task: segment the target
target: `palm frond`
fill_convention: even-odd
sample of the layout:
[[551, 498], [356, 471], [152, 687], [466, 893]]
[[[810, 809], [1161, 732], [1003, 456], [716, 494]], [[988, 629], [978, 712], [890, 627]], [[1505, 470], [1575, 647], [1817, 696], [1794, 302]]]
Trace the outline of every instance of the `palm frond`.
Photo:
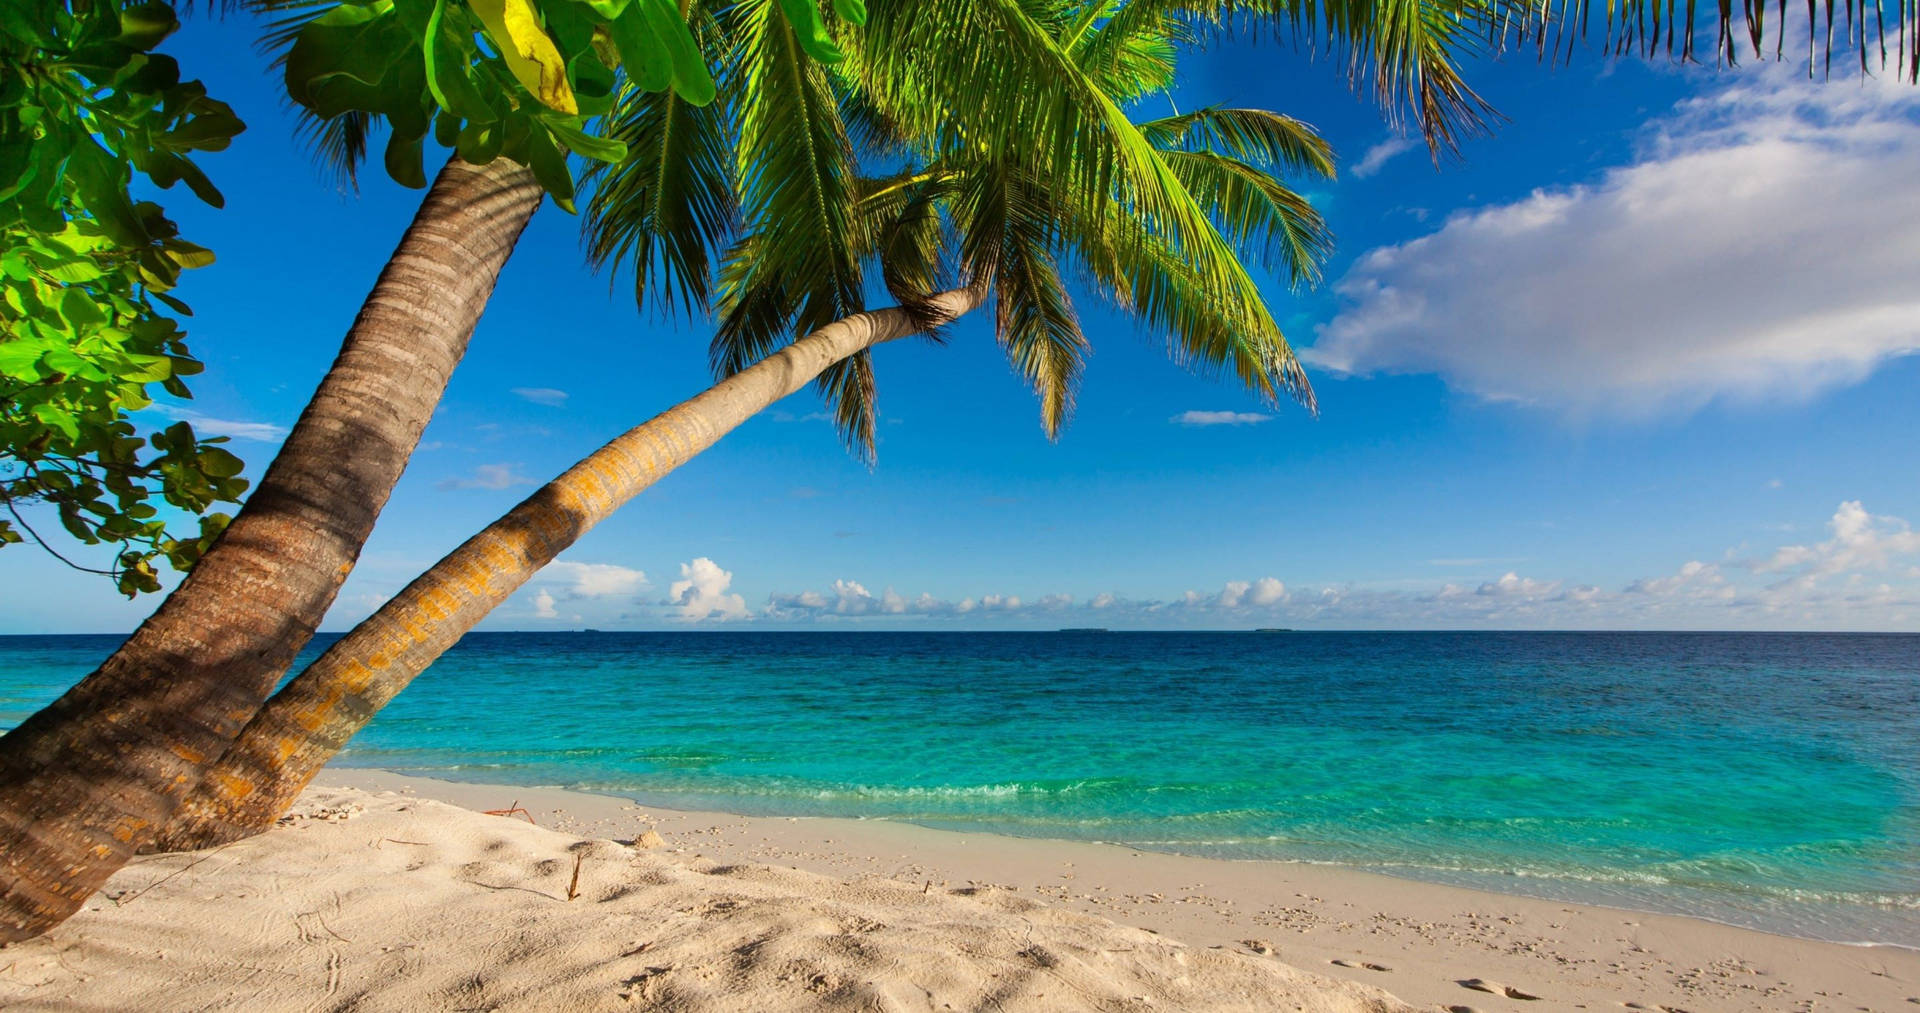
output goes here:
[[1126, 101], [1171, 87], [1179, 48], [1199, 41], [1190, 4], [1175, 4], [1151, 1], [1116, 4], [1089, 4], [1089, 9], [1105, 8], [1104, 18], [1093, 30], [1062, 38], [1062, 45], [1084, 72], [1116, 98]]
[[1040, 398], [1042, 426], [1049, 439], [1057, 439], [1072, 410], [1077, 385], [1090, 347], [1079, 326], [1040, 223], [1020, 222], [1006, 233], [995, 277], [996, 335], [1016, 371], [1032, 385]]
[[1101, 290], [1150, 330], [1167, 336], [1171, 356], [1190, 367], [1203, 370], [1229, 369], [1249, 390], [1270, 402], [1287, 395], [1317, 413], [1316, 399], [1304, 371], [1259, 294], [1217, 289], [1206, 275], [1194, 268], [1184, 253], [1125, 213], [1114, 213], [1099, 221], [1075, 221], [1069, 229], [1078, 239], [1072, 249]]
[[[358, 168], [365, 162], [371, 137], [381, 123], [371, 113], [355, 110], [330, 118], [318, 116], [311, 109], [283, 97], [282, 102], [295, 115], [294, 137], [308, 147], [324, 174], [358, 190]], [[255, 48], [271, 58], [270, 66], [277, 73], [283, 71], [292, 45], [306, 26], [332, 9], [336, 0], [215, 0], [222, 14], [243, 8], [272, 16]]]
[[[740, 48], [733, 70], [740, 75], [740, 132], [735, 171], [744, 234], [753, 235], [760, 276], [774, 280], [790, 313], [787, 340], [864, 309], [861, 269], [855, 250], [855, 173], [852, 146], [827, 72], [805, 54], [791, 26], [770, 0], [745, 0], [728, 13]], [[843, 437], [855, 452], [870, 460], [874, 443], [871, 366], [851, 366], [825, 374], [818, 385], [838, 420]], [[748, 328], [722, 328], [722, 336], [734, 333], [766, 340]], [[738, 354], [720, 357], [715, 361], [742, 362]]]
[[709, 349], [709, 364], [714, 375], [724, 377], [738, 373], [790, 341], [797, 307], [777, 264], [768, 261], [760, 237], [750, 233], [736, 241], [721, 260], [715, 304], [718, 325]]
[[1256, 109], [1208, 107], [1139, 124], [1140, 134], [1161, 151], [1214, 151], [1263, 167], [1283, 168], [1331, 179], [1337, 174], [1331, 147], [1312, 127], [1296, 119], [1278, 113]]
[[1249, 163], [1210, 151], [1175, 151], [1163, 155], [1179, 179], [1198, 200], [1212, 211], [1225, 236], [1238, 249], [1256, 251], [1264, 266], [1283, 271], [1294, 286], [1317, 283], [1323, 263], [1332, 250], [1333, 237], [1324, 220], [1305, 197], [1287, 187], [1281, 180]]
[[608, 136], [627, 145], [630, 157], [617, 163], [594, 162], [589, 177], [592, 187], [583, 224], [589, 259], [597, 266], [619, 261], [633, 268], [635, 301], [643, 310], [653, 304], [671, 312], [675, 299], [691, 318], [705, 312], [713, 298], [713, 260], [729, 244], [737, 218], [728, 107], [723, 101], [695, 107], [671, 89], [649, 92], [628, 86], [607, 122]]
[[1376, 101], [1394, 124], [1409, 118], [1418, 127], [1433, 154], [1457, 153], [1461, 140], [1487, 132], [1497, 113], [1466, 83], [1459, 69], [1460, 58], [1481, 53], [1505, 10], [1535, 0], [1223, 0], [1217, 7], [1228, 25], [1238, 19], [1286, 26], [1297, 39], [1344, 54], [1348, 79], [1357, 87], [1370, 85]]
[[946, 236], [940, 205], [953, 189], [949, 177], [938, 171], [902, 174], [875, 182], [861, 200], [860, 215], [864, 224], [863, 233], [871, 234], [861, 252], [878, 260], [885, 288], [898, 305], [914, 316], [935, 340], [943, 340], [939, 327], [940, 315], [929, 302], [932, 295], [946, 287], [949, 280], [943, 257]]

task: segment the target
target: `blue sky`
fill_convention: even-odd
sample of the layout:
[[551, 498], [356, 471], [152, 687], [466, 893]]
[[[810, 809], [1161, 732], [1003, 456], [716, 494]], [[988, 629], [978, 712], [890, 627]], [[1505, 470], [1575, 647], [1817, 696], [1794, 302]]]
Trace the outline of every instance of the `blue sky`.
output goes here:
[[[1172, 104], [1267, 106], [1315, 123], [1342, 157], [1341, 179], [1311, 189], [1340, 239], [1324, 285], [1306, 293], [1269, 285], [1276, 314], [1310, 366], [1323, 414], [1265, 405], [1225, 382], [1174, 366], [1160, 341], [1080, 292], [1082, 324], [1096, 347], [1071, 426], [1056, 445], [1042, 435], [1035, 401], [1008, 369], [984, 321], [961, 322], [946, 346], [900, 342], [876, 352], [882, 422], [876, 468], [849, 458], [804, 391], [743, 427], [591, 533], [485, 622], [486, 629], [757, 627], [1057, 628], [1063, 627], [1920, 629], [1920, 398], [1920, 198], [1902, 183], [1920, 156], [1920, 101], [1909, 87], [1850, 79], [1812, 86], [1782, 66], [1725, 71], [1579, 58], [1556, 70], [1523, 56], [1470, 66], [1469, 78], [1508, 120], [1439, 169], [1342, 82], [1339, 64], [1272, 43], [1221, 46], [1189, 58]], [[422, 445], [324, 628], [346, 629], [445, 552], [605, 439], [704, 387], [708, 324], [639, 319], [620, 280], [584, 268], [575, 219], [549, 205], [528, 230]], [[193, 20], [168, 47], [250, 124], [231, 150], [201, 161], [229, 197], [223, 212], [168, 195], [186, 236], [215, 249], [220, 262], [187, 277], [193, 349], [209, 364], [183, 413], [205, 431], [230, 431], [256, 475], [318, 379], [419, 198], [371, 171], [358, 195], [323, 177], [297, 145], [246, 20]], [[0, 553], [0, 632], [127, 631], [154, 606], [19, 546]]]

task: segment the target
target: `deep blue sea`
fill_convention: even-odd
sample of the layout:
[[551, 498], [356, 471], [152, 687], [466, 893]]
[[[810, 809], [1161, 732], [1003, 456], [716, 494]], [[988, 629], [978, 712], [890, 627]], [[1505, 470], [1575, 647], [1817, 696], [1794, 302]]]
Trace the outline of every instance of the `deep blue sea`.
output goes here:
[[[336, 761], [447, 778], [587, 788], [663, 805], [762, 814], [855, 816], [1039, 837], [1096, 840], [1201, 856], [1346, 864], [1416, 879], [1685, 914], [1811, 937], [1920, 946], [1920, 635], [1588, 633], [713, 633], [471, 634], [389, 707]], [[0, 637], [0, 727], [9, 727], [88, 671], [115, 646], [116, 637]]]

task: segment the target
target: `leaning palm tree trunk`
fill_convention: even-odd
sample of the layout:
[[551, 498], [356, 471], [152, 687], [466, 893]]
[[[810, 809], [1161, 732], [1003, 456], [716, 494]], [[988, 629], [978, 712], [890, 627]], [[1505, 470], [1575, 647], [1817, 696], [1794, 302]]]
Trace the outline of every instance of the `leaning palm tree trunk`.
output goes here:
[[464, 351], [498, 274], [544, 194], [527, 169], [503, 159], [481, 168], [455, 159], [441, 172], [347, 335], [342, 350], [260, 484], [226, 532], [159, 609], [93, 674], [0, 740], [0, 944], [38, 935], [68, 916], [171, 818], [210, 760], [220, 756], [265, 699], [331, 605]]
[[[270, 826], [332, 755], [378, 711], [471, 628], [589, 529], [670, 471], [690, 460], [766, 407], [801, 388], [834, 364], [878, 343], [923, 331], [927, 319], [896, 307], [853, 315], [830, 324], [620, 436], [578, 463], [446, 556], [329, 649], [263, 707], [162, 835], [169, 849], [208, 847], [252, 835]], [[984, 286], [941, 292], [929, 304], [934, 318], [951, 320], [979, 306]]]

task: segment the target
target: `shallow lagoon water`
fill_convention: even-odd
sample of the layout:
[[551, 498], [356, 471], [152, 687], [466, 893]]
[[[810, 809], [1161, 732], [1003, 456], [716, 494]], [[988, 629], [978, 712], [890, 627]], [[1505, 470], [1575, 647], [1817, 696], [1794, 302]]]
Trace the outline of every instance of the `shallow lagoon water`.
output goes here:
[[[1920, 636], [1685, 633], [712, 633], [470, 634], [381, 715], [336, 762], [459, 779], [582, 787], [663, 805], [767, 815], [855, 816], [1040, 837], [1096, 840], [1213, 857], [1341, 863], [1412, 878], [1698, 916], [1814, 938], [1920, 946]], [[10, 726], [83, 675], [115, 646], [116, 637], [0, 637], [0, 726]]]

